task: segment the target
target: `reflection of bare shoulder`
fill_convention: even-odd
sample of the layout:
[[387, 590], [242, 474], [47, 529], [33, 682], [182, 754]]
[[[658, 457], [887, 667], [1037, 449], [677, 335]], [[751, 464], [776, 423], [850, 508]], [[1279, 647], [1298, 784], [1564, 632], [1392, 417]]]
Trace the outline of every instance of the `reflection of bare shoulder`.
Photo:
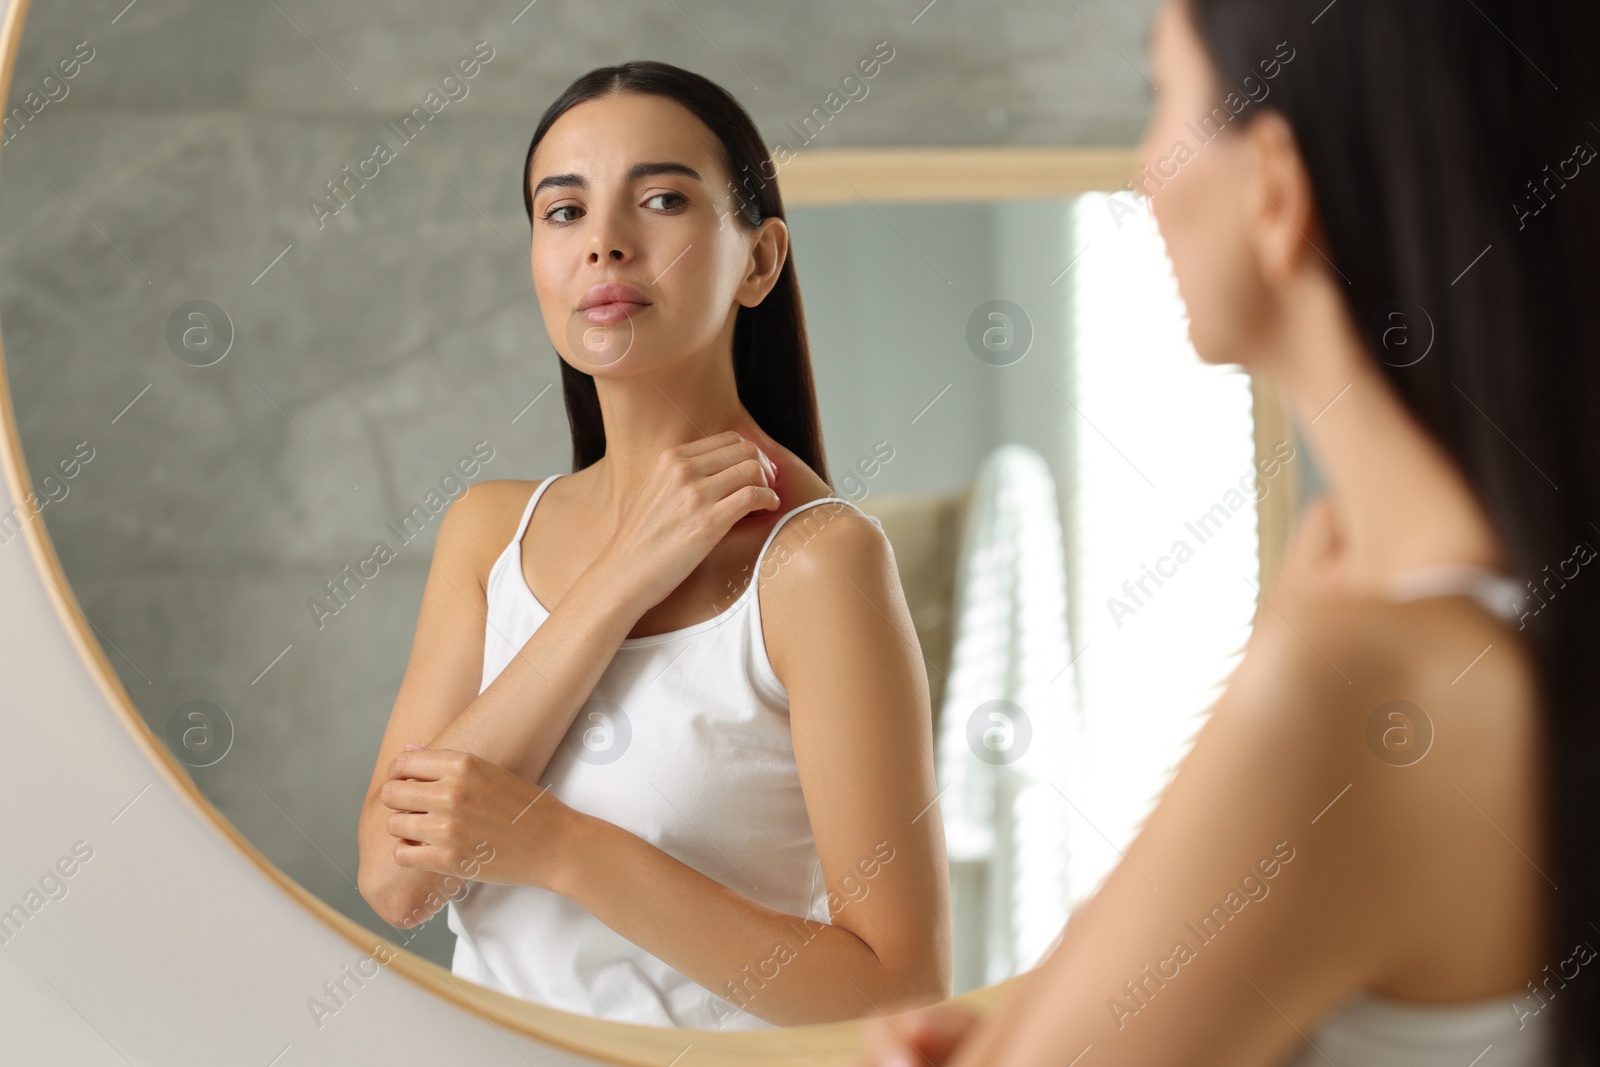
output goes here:
[[473, 484], [469, 491], [454, 500], [446, 512], [435, 553], [447, 552], [457, 557], [457, 564], [476, 576], [481, 587], [494, 561], [511, 541], [529, 499], [539, 484], [538, 480], [504, 478], [487, 480]]
[[837, 501], [829, 501], [808, 507], [788, 519], [775, 535], [763, 561], [762, 574], [763, 587], [782, 572], [788, 571], [794, 581], [814, 580], [828, 574], [849, 574], [851, 566], [871, 558], [881, 545], [887, 551], [887, 542], [876, 525], [853, 506]]
[[782, 678], [790, 647], [820, 627], [839, 629], [888, 627], [915, 638], [890, 545], [879, 526], [852, 506], [833, 500], [809, 507], [790, 518], [775, 535], [762, 562], [758, 592], [769, 657]]

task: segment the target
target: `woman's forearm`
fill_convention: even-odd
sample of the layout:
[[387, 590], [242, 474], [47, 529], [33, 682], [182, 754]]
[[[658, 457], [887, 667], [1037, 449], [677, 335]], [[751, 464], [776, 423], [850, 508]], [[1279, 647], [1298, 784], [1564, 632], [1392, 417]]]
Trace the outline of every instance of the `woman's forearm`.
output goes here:
[[861, 1018], [900, 1007], [937, 1002], [944, 994], [933, 974], [904, 973], [881, 959], [870, 945], [845, 928], [784, 913], [759, 903], [705, 875], [635, 835], [604, 820], [573, 811], [573, 829], [564, 835], [560, 866], [550, 881], [553, 887], [627, 939], [737, 1007], [778, 1026]]
[[586, 571], [493, 682], [424, 747], [469, 752], [537, 782], [583, 704], [642, 612], [634, 608], [600, 569]]
[[[533, 781], [538, 781], [576, 714], [641, 612], [605, 580], [603, 571], [591, 569], [583, 575], [495, 680], [434, 737], [414, 739], [425, 747], [469, 752]], [[426, 870], [399, 867], [392, 858], [397, 840], [387, 832], [387, 820], [393, 812], [374, 790], [362, 815], [362, 832], [366, 841], [360, 873], [360, 890], [387, 923], [405, 929], [426, 921], [462, 892], [458, 878]]]

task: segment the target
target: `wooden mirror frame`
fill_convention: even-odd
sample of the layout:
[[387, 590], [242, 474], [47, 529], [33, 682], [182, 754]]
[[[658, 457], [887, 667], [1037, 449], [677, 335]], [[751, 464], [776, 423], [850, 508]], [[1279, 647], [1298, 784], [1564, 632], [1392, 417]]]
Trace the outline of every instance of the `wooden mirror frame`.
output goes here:
[[[204, 823], [303, 909], [365, 954], [391, 953], [386, 966], [458, 1008], [552, 1048], [609, 1063], [679, 1067], [759, 1061], [766, 1064], [849, 1064], [857, 1058], [863, 1019], [754, 1032], [673, 1029], [604, 1020], [550, 1008], [454, 978], [452, 972], [375, 934], [309, 892], [272, 863], [210, 803], [166, 746], [154, 736], [107, 659], [72, 591], [41, 517], [23, 524], [22, 535], [61, 626], [101, 695], [151, 765]], [[1123, 190], [1134, 167], [1130, 148], [1025, 148], [975, 147], [812, 150], [802, 154], [782, 169], [780, 181], [787, 206], [811, 206], [867, 201], [877, 204], [1067, 198], [1087, 192]], [[1269, 494], [1258, 516], [1263, 587], [1277, 567], [1299, 500], [1298, 469], [1287, 468], [1287, 491]], [[13, 500], [24, 503], [34, 491], [23, 458], [0, 338], [0, 469]], [[1273, 442], [1294, 438], [1292, 420], [1278, 390], [1254, 381], [1256, 458], [1269, 456]], [[0, 22], [0, 88], [8, 98], [29, 0], [13, 0]], [[957, 1002], [983, 1012], [1003, 997], [1018, 977], [954, 997]], [[174, 1001], [173, 1015], [186, 1009], [182, 1001]]]

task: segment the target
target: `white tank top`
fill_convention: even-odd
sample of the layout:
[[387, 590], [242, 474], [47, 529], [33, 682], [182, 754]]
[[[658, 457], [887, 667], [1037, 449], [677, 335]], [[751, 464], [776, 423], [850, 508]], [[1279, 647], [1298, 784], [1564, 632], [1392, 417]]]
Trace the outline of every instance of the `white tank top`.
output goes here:
[[[1284, 1067], [1323, 1067], [1330, 1062], [1343, 1067], [1550, 1067], [1554, 1062], [1552, 1015], [1541, 997], [1530, 994], [1465, 1003], [1433, 1006], [1412, 1005], [1369, 995], [1355, 996], [1321, 1023]], [[1435, 596], [1466, 595], [1478, 600], [1492, 614], [1507, 622], [1519, 622], [1525, 595], [1513, 579], [1482, 568], [1459, 566], [1418, 568], [1395, 576], [1389, 590], [1391, 600], [1406, 601]]]
[[[753, 577], [739, 597], [717, 616], [679, 630], [624, 639], [538, 781], [565, 804], [615, 824], [733, 890], [784, 913], [829, 922], [827, 893], [793, 753], [787, 691], [772, 670], [763, 640], [757, 582]], [[756, 972], [723, 990], [707, 990], [560, 895], [540, 888], [472, 882], [462, 900], [447, 905], [447, 926], [457, 935], [452, 973], [520, 998], [584, 1015], [658, 1026], [732, 1030], [774, 1028], [737, 1004], [759, 999], [761, 980]], [[535, 506], [556, 475], [543, 480], [530, 497], [518, 529], [488, 573], [482, 693], [549, 614], [523, 579], [520, 545]], [[839, 497], [823, 497], [792, 508], [773, 526], [750, 573], [756, 575], [777, 531], [797, 513]]]

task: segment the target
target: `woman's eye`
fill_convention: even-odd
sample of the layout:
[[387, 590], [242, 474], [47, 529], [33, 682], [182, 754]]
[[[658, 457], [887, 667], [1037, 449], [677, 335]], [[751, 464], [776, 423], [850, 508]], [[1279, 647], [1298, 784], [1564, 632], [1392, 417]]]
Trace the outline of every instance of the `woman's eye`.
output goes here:
[[682, 194], [673, 192], [667, 192], [652, 195], [645, 203], [650, 206], [657, 201], [666, 200], [670, 202], [660, 206], [660, 210], [670, 210], [687, 202], [687, 197]]
[[580, 210], [574, 206], [568, 205], [564, 205], [547, 210], [541, 217], [544, 220], [553, 221], [559, 223], [565, 223], [575, 220], [565, 217], [556, 217], [562, 212], [568, 212]]

